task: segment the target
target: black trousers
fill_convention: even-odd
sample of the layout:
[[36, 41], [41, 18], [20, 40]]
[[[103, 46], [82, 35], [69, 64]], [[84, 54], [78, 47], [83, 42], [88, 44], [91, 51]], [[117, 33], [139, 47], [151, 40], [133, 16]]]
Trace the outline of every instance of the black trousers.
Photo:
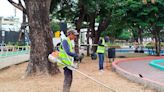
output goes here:
[[64, 81], [63, 88], [63, 92], [70, 92], [71, 84], [72, 84], [73, 74], [72, 70], [71, 70], [66, 67], [62, 69], [64, 69]]

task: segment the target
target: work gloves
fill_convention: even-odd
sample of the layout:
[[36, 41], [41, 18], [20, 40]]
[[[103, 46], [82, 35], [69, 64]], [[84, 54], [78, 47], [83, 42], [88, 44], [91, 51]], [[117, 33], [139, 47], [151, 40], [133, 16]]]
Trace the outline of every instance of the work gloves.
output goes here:
[[78, 54], [74, 57], [74, 61], [79, 61], [81, 56], [82, 55]]
[[84, 58], [84, 54], [83, 53], [81, 54], [76, 54], [78, 55], [74, 57], [74, 61], [75, 61], [73, 66], [75, 69], [79, 68], [79, 62], [80, 64], [83, 58]]
[[81, 62], [84, 57], [84, 54], [82, 53], [80, 54], [78, 54], [74, 59], [74, 61], [80, 61]]

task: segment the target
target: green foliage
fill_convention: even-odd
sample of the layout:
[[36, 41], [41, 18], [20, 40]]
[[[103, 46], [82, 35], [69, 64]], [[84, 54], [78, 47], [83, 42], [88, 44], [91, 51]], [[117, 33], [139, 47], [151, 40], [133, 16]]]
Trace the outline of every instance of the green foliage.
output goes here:
[[[145, 45], [147, 46], [144, 47], [149, 48], [154, 48], [155, 47], [155, 43], [151, 42]], [[161, 43], [161, 47], [164, 47], [164, 43], [162, 41]]]
[[111, 26], [107, 26], [109, 27], [104, 31], [101, 33], [101, 36], [106, 37], [104, 36], [109, 36], [113, 38], [117, 38], [120, 34], [121, 36], [122, 30], [118, 29], [119, 30], [113, 30], [115, 29], [112, 30]]
[[131, 37], [131, 32], [127, 30], [123, 30], [122, 34], [118, 36], [118, 39], [123, 40], [129, 40]]
[[138, 36], [138, 32], [136, 30], [138, 29], [134, 27], [131, 27], [131, 31], [134, 38], [137, 38]]
[[60, 31], [60, 27], [58, 23], [52, 21], [50, 24], [51, 28], [51, 29], [53, 32]]
[[50, 9], [50, 10], [51, 15], [54, 11], [56, 7], [57, 9], [57, 6], [60, 2], [60, 0], [51, 0]]
[[[96, 17], [96, 21], [97, 23], [101, 23], [104, 20], [110, 20], [107, 29], [103, 30], [103, 31], [100, 36], [104, 36], [108, 35], [114, 38], [126, 39], [130, 38], [128, 33], [121, 32], [126, 29], [128, 29], [132, 30], [133, 36], [135, 37], [139, 36], [138, 35], [137, 31], [140, 29], [144, 30], [143, 34], [145, 32], [147, 33], [152, 30], [161, 29], [164, 27], [164, 5], [163, 0], [156, 0], [156, 3], [154, 4], [151, 3], [151, 0], [148, 0], [148, 2], [147, 4], [143, 4], [142, 0], [77, 0], [79, 1], [73, 0], [69, 0], [69, 2], [65, 1], [66, 0], [62, 1], [58, 0], [55, 2], [52, 0], [51, 7], [51, 9], [53, 5], [53, 15], [58, 19], [66, 20], [72, 23], [76, 23], [74, 22], [79, 18], [80, 14], [80, 10], [83, 6], [84, 10], [83, 14], [85, 14], [84, 19], [83, 21], [87, 21], [88, 23], [88, 19], [87, 19], [89, 15], [94, 14]], [[84, 26], [87, 27], [89, 26]]]
[[113, 43], [107, 43], [107, 47], [114, 48], [121, 48], [121, 46], [117, 44]]
[[17, 46], [24, 46], [26, 45], [22, 42], [15, 42], [14, 45]]
[[9, 42], [8, 41], [7, 46], [12, 46], [16, 44], [16, 42]]
[[78, 7], [78, 2], [75, 0], [68, 0], [70, 1], [64, 0], [65, 1], [57, 0], [58, 1], [52, 0], [50, 10], [50, 12], [53, 16], [54, 17], [60, 20], [64, 20], [71, 21], [72, 22], [77, 15], [77, 12], [76, 11], [78, 10], [77, 5]]
[[147, 5], [146, 3], [146, 5], [141, 2], [135, 1], [131, 1], [133, 0], [129, 1], [129, 0], [127, 2], [126, 9], [127, 7], [127, 14], [126, 18], [128, 21], [129, 25], [140, 27], [143, 29], [149, 29], [156, 28], [156, 26], [160, 27], [164, 27], [163, 25], [164, 21], [163, 22], [164, 13], [163, 15], [164, 10], [164, 6], [162, 2], [162, 0], [157, 0], [155, 4], [152, 4], [149, 0]]
[[144, 47], [149, 48], [154, 48], [155, 46], [155, 44], [151, 42], [145, 45], [147, 46]]

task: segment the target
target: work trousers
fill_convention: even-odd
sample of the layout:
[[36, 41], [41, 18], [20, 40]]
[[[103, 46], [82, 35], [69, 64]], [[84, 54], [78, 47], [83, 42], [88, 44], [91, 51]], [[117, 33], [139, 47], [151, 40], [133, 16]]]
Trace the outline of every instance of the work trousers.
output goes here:
[[63, 92], [70, 92], [71, 85], [72, 83], [73, 75], [72, 70], [71, 70], [66, 67], [62, 69], [64, 69], [64, 81], [63, 88]]
[[104, 53], [98, 53], [99, 61], [99, 70], [103, 70], [104, 57]]

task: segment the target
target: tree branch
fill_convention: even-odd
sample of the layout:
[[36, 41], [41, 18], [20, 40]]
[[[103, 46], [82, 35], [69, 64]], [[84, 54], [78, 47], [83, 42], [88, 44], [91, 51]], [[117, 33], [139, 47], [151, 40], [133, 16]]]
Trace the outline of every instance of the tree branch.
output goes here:
[[19, 5], [24, 9], [22, 10], [26, 10], [24, 6], [23, 7], [22, 2], [23, 1], [19, 0]]
[[8, 0], [8, 2], [9, 2], [15, 7], [22, 11], [23, 11], [24, 14], [27, 14], [26, 11], [25, 7], [23, 6], [21, 0], [19, 0], [19, 3], [18, 4], [13, 1], [14, 0]]

